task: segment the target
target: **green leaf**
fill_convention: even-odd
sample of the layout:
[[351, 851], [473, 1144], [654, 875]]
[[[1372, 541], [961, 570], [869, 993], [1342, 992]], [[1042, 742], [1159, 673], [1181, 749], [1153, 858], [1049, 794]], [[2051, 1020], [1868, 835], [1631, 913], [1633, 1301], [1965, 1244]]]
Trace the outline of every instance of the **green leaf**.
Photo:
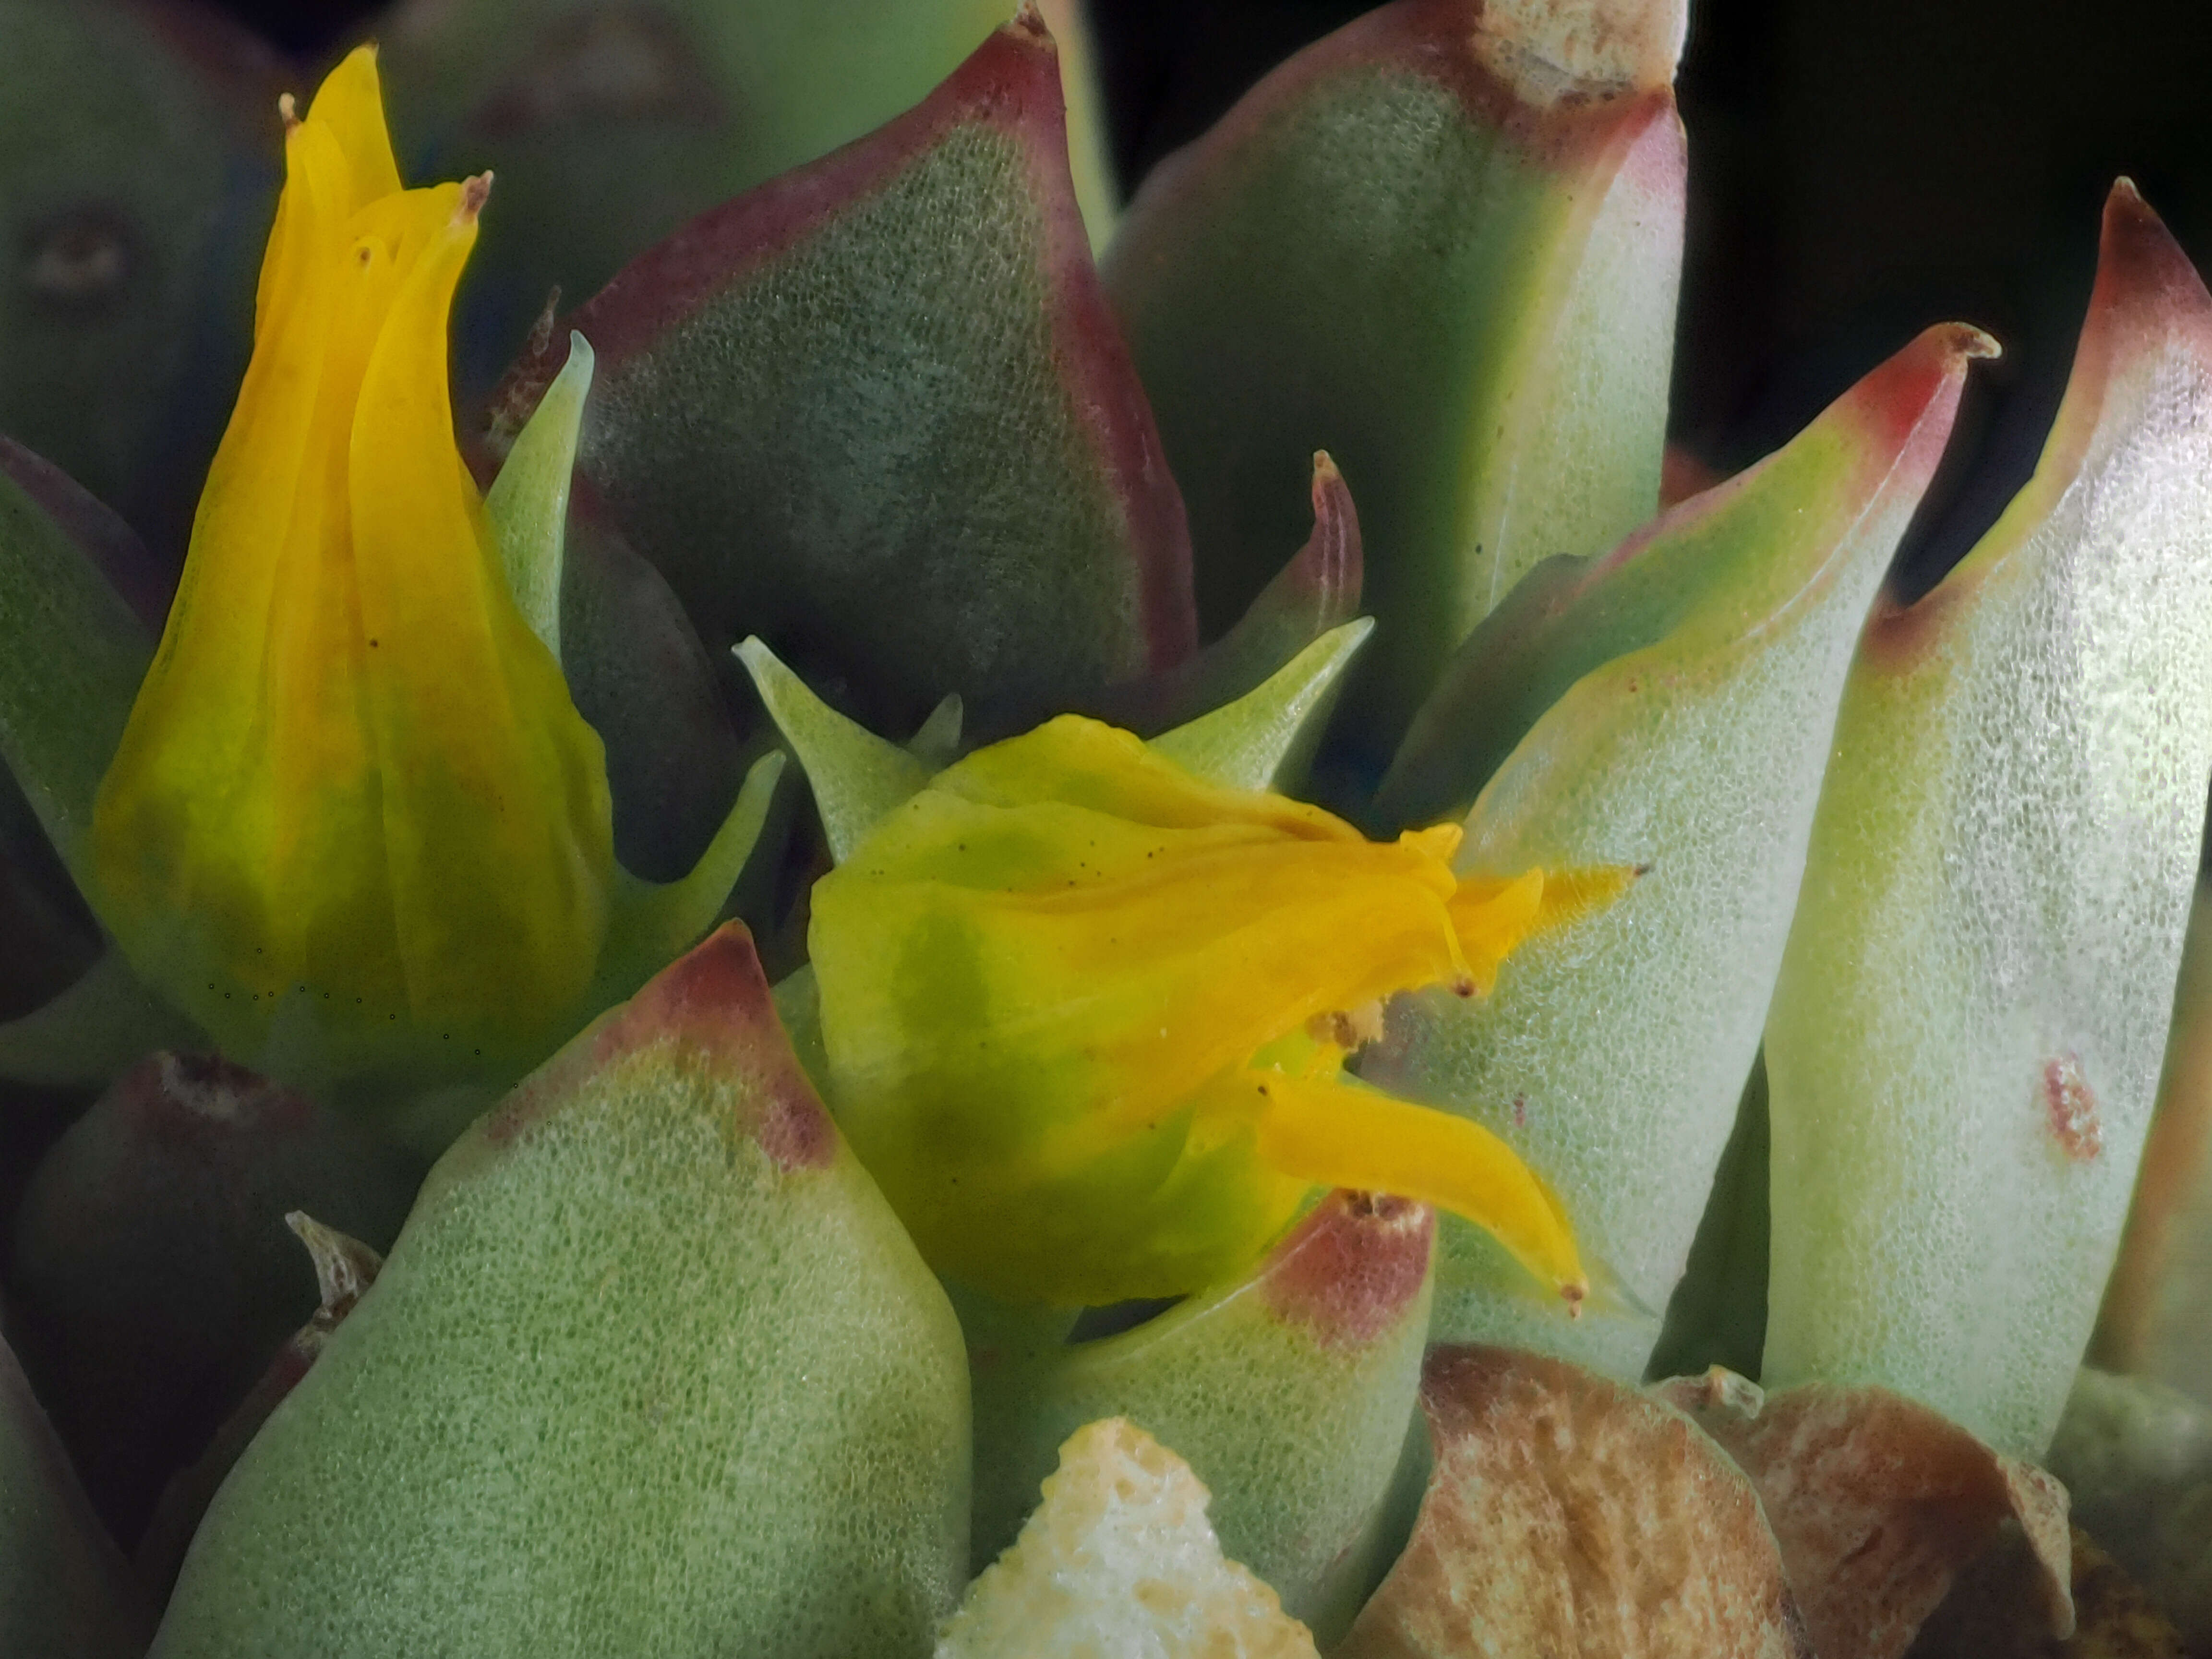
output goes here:
[[[84, 524], [105, 521], [118, 538], [129, 535], [58, 474], [0, 440], [0, 754], [32, 805], [41, 826], [82, 889], [89, 891], [85, 845], [94, 795], [121, 735], [152, 653], [149, 629], [103, 572], [100, 545], [82, 532]], [[71, 501], [83, 513], [72, 522], [47, 503]]]
[[100, 1087], [155, 1048], [208, 1051], [211, 1042], [187, 1017], [149, 990], [112, 944], [76, 981], [37, 1010], [0, 1025], [0, 1076], [18, 1082], [49, 1086]]
[[166, 549], [181, 549], [208, 462], [228, 415], [250, 345], [255, 270], [276, 192], [282, 127], [276, 107], [282, 71], [276, 56], [210, 8], [155, 8], [69, 0], [0, 0], [0, 245], [10, 249], [12, 277], [0, 291], [0, 429], [46, 456]]
[[1335, 703], [1344, 672], [1375, 627], [1371, 619], [1363, 618], [1341, 625], [1312, 642], [1264, 683], [1237, 700], [1149, 741], [1152, 747], [1199, 776], [1232, 787], [1255, 790], [1284, 787], [1289, 775], [1302, 772]]
[[[464, 305], [464, 379], [486, 385], [555, 286], [581, 295], [602, 287], [626, 261], [692, 216], [866, 134], [924, 99], [1013, 9], [1007, 0], [848, 0], [832, 16], [800, 0], [659, 0], [653, 6], [556, 0], [448, 0], [410, 7], [382, 28], [381, 70], [409, 178], [451, 177], [491, 168], [498, 183]], [[1068, 5], [1049, 8], [1062, 52], [1070, 132], [1083, 210], [1103, 237], [1113, 209], [1085, 30]]]
[[1261, 1577], [1324, 1646], [1340, 1634], [1395, 1553], [1412, 1516], [1398, 1486], [1427, 1328], [1431, 1218], [1424, 1207], [1338, 1193], [1327, 1199], [1245, 1279], [1196, 1295], [1133, 1329], [1091, 1340], [1072, 1340], [1065, 1322], [1019, 1325], [969, 1316], [977, 1424], [975, 1564], [980, 1569], [1015, 1538], [1065, 1437], [1086, 1421], [1123, 1415], [1183, 1455], [1214, 1496], [1209, 1514], [1226, 1553]]
[[773, 719], [806, 773], [833, 859], [842, 863], [884, 814], [924, 787], [932, 774], [928, 763], [911, 751], [877, 736], [826, 705], [757, 638], [747, 638], [735, 650]]
[[[1656, 508], [1682, 229], [1683, 143], [1668, 86], [1684, 25], [1683, 6], [1628, 0], [1517, 8], [1449, 1], [1382, 9], [1295, 57], [1258, 86], [1206, 137], [1153, 172], [1127, 211], [1105, 270], [1190, 514], [1202, 627], [1218, 631], [1241, 612], [1296, 531], [1297, 486], [1314, 448], [1327, 447], [1358, 494], [1370, 548], [1366, 600], [1389, 642], [1356, 680], [1342, 724], [1353, 744], [1379, 766], [1453, 647], [1522, 574], [1549, 555], [1601, 553]], [[1594, 52], [1550, 26], [1580, 20]]]
[[143, 1651], [152, 1623], [118, 1548], [100, 1527], [11, 1349], [0, 1341], [0, 1651], [21, 1656], [69, 1656], [69, 1659], [133, 1659]]
[[511, 448], [483, 503], [494, 527], [510, 591], [532, 629], [557, 658], [561, 655], [560, 628], [565, 528], [578, 432], [592, 380], [594, 357], [587, 340], [572, 331], [567, 360]]
[[1611, 908], [1516, 951], [1489, 998], [1468, 1002], [1443, 991], [1398, 1000], [1362, 1074], [1394, 1094], [1462, 1111], [1505, 1139], [1559, 1193], [1598, 1284], [1583, 1318], [1568, 1322], [1485, 1234], [1447, 1217], [1440, 1246], [1437, 1328], [1446, 1337], [1553, 1351], [1630, 1382], [1639, 1380], [1694, 1236], [1754, 1054], [1786, 938], [1842, 684], [1869, 601], [1944, 446], [1968, 361], [1990, 349], [1972, 329], [1930, 329], [1756, 469], [1681, 506], [1551, 592], [1571, 592], [1556, 647], [1579, 662], [1578, 622], [1615, 641], [1621, 616], [1656, 606], [1659, 636], [1587, 672], [1527, 732], [1476, 800], [1457, 864], [1463, 873], [1628, 864], [1650, 868]]
[[952, 1310], [801, 1074], [776, 1024], [749, 939], [732, 926], [577, 1039], [454, 1146], [433, 1171], [377, 1279], [223, 1482], [187, 1557], [155, 1650], [163, 1659], [340, 1659], [439, 1650], [481, 1656], [648, 1655], [661, 1659], [924, 1654], [965, 1577], [969, 1456], [965, 1351]]
[[[719, 208], [646, 254], [569, 319], [598, 349], [597, 380], [580, 441], [579, 471], [630, 543], [668, 576], [711, 651], [757, 633], [812, 684], [848, 688], [838, 699], [877, 729], [911, 730], [945, 694], [1056, 702], [1181, 662], [1194, 647], [1186, 526], [1146, 404], [1096, 280], [1068, 180], [1059, 71], [1050, 42], [1028, 17], [999, 30], [926, 102], [864, 140]], [[518, 366], [497, 402], [494, 441], [516, 430], [561, 364], [550, 339]]]
[[1773, 1136], [1773, 1235], [1765, 1378], [1882, 1384], [1933, 1406], [2003, 1452], [2039, 1458], [2060, 1414], [2112, 1261], [2154, 1101], [2198, 856], [2212, 732], [2212, 298], [2157, 219], [2124, 181], [2107, 203], [2099, 275], [2069, 390], [2036, 474], [1967, 558], [1918, 604], [1878, 613], [1850, 675], [1807, 866], [1804, 892], [1766, 1030]]

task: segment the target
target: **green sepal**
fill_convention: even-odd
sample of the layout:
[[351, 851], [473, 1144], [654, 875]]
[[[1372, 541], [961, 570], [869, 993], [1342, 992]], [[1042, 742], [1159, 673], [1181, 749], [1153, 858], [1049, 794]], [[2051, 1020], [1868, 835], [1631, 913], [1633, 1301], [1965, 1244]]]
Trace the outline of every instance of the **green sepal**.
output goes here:
[[594, 355], [582, 334], [571, 331], [568, 358], [514, 443], [484, 500], [512, 595], [532, 629], [558, 659], [566, 524], [578, 433], [593, 374]]
[[915, 753], [878, 737], [825, 704], [757, 637], [747, 638], [734, 648], [765, 706], [806, 774], [832, 857], [842, 863], [881, 817], [927, 785], [933, 768]]
[[[1366, 600], [1391, 644], [1357, 677], [1340, 731], [1368, 765], [1380, 766], [1452, 647], [1520, 575], [1547, 556], [1602, 552], [1656, 508], [1681, 240], [1684, 150], [1668, 85], [1685, 18], [1680, 4], [1525, 8], [1433, 0], [1382, 8], [1304, 52], [1269, 76], [1202, 139], [1154, 171], [1127, 212], [1104, 270], [1190, 514], [1202, 629], [1224, 629], [1271, 574], [1274, 550], [1294, 535], [1295, 486], [1316, 445], [1333, 453], [1359, 497], [1371, 549]], [[1546, 21], [1586, 13], [1583, 50], [1550, 35]]]
[[1595, 1294], [1578, 1321], [1529, 1294], [1525, 1277], [1486, 1234], [1447, 1216], [1440, 1238], [1437, 1322], [1441, 1336], [1551, 1351], [1629, 1382], [1639, 1380], [1692, 1243], [1754, 1056], [1788, 931], [1838, 698], [1866, 610], [1943, 448], [1969, 360], [1991, 349], [1974, 330], [1934, 328], [1863, 381], [1784, 449], [1743, 476], [1680, 506], [1611, 555], [1583, 566], [1574, 606], [1600, 618], [1665, 593], [1666, 634], [1583, 675], [1523, 736], [1477, 799], [1456, 864], [1462, 873], [1629, 865], [1650, 867], [1609, 908], [1522, 947], [1486, 999], [1428, 992], [1393, 1003], [1382, 1042], [1362, 1056], [1361, 1074], [1390, 1093], [1462, 1112], [1503, 1137], [1558, 1191], [1594, 1273]]
[[977, 1421], [975, 1563], [980, 1569], [1015, 1538], [1066, 1436], [1087, 1421], [1124, 1415], [1185, 1457], [1213, 1495], [1209, 1515], [1225, 1553], [1259, 1573], [1324, 1646], [1342, 1632], [1403, 1541], [1419, 1483], [1403, 1466], [1427, 1331], [1432, 1220], [1423, 1206], [1340, 1193], [1324, 1199], [1247, 1278], [1195, 1295], [1122, 1334], [1084, 1340], [1067, 1314], [1017, 1318], [987, 1304], [960, 1303], [970, 1340]]
[[2124, 180], [2107, 201], [2098, 276], [2067, 392], [2035, 474], [1971, 553], [1924, 599], [1875, 613], [1846, 686], [1796, 921], [1765, 1032], [1772, 1120], [1772, 1243], [1765, 1381], [1879, 1384], [1923, 1401], [2007, 1455], [2039, 1458], [2057, 1423], [2115, 1255], [2154, 1098], [2198, 860], [2212, 732], [2212, 297], [2157, 217]]
[[465, 1652], [486, 1659], [630, 1654], [687, 1659], [763, 1652], [799, 1659], [925, 1652], [965, 1577], [969, 1458], [966, 1356], [953, 1311], [799, 1071], [780, 1032], [748, 938], [732, 924], [575, 1039], [453, 1146], [433, 1170], [377, 1279], [229, 1473], [194, 1539], [152, 1653], [160, 1659], [360, 1659], [411, 1651]]
[[1231, 702], [1147, 741], [1152, 748], [1199, 776], [1224, 786], [1250, 790], [1280, 789], [1304, 769], [1335, 705], [1345, 671], [1374, 629], [1372, 618], [1360, 618], [1338, 627], [1312, 642], [1256, 688]]
[[647, 883], [617, 867], [610, 896], [609, 927], [589, 1005], [595, 1011], [623, 999], [706, 934], [723, 913], [761, 838], [786, 761], [781, 751], [771, 751], [756, 760], [720, 830], [690, 873], [673, 883]]

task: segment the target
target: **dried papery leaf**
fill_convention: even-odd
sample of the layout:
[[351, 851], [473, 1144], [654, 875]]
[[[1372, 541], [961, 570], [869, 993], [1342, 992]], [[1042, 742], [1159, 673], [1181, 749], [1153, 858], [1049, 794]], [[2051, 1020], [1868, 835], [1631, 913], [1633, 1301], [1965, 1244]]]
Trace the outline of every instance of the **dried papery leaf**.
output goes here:
[[126, 1072], [75, 1123], [41, 1163], [15, 1220], [11, 1283], [26, 1335], [25, 1358], [54, 1405], [57, 1426], [75, 1451], [92, 1498], [125, 1545], [134, 1544], [168, 1474], [198, 1455], [285, 1340], [317, 1306], [317, 1276], [285, 1223], [286, 1212], [307, 1207], [351, 1234], [387, 1245], [398, 1231], [425, 1167], [338, 1113], [219, 1059], [161, 1052]]
[[0, 1342], [0, 1651], [15, 1659], [133, 1659], [143, 1651], [151, 1621], [116, 1547], [86, 1501], [68, 1460], [9, 1346]]
[[1340, 1635], [1404, 1536], [1398, 1480], [1428, 1328], [1432, 1215], [1424, 1206], [1340, 1192], [1327, 1198], [1244, 1279], [1194, 1295], [1133, 1329], [1093, 1340], [1064, 1340], [1058, 1328], [978, 1336], [980, 1322], [969, 1320], [977, 1430], [975, 1557], [984, 1562], [1012, 1539], [1066, 1436], [1098, 1417], [1123, 1417], [1177, 1450], [1213, 1494], [1210, 1515], [1227, 1553], [1264, 1579], [1323, 1644]]
[[1191, 512], [1202, 620], [1215, 633], [1239, 616], [1299, 532], [1297, 489], [1316, 447], [1329, 450], [1359, 498], [1370, 548], [1368, 601], [1391, 645], [1358, 678], [1340, 729], [1379, 765], [1453, 647], [1522, 574], [1547, 556], [1600, 554], [1649, 517], [1656, 505], [1681, 234], [1683, 142], [1668, 83], [1685, 8], [1673, 0], [1486, 6], [1474, 0], [1401, 0], [1312, 46], [1269, 76], [1203, 138], [1155, 170], [1131, 205], [1105, 264], [1108, 279]]
[[1964, 1571], [1908, 1650], [1908, 1659], [2186, 1659], [2180, 1633], [2143, 1589], [2078, 1525], [2071, 1534], [2072, 1591], [2078, 1619], [2071, 1637], [2053, 1638], [2035, 1593], [2044, 1570], [2023, 1533], [2008, 1531], [1989, 1552]]
[[1588, 1659], [1811, 1659], [1778, 1550], [1749, 1480], [1685, 1415], [1662, 1401], [1554, 1358], [1496, 1348], [1437, 1346], [1427, 1359], [1421, 1399], [1437, 1451], [1434, 1473], [1412, 1541], [1335, 1653], [1337, 1659], [1455, 1659], [1467, 1654], [1586, 1656]]
[[1042, 1483], [1042, 1501], [1010, 1549], [976, 1578], [937, 1644], [937, 1659], [1035, 1659], [1046, 1654], [1085, 1659], [1142, 1655], [1147, 1659], [1313, 1659], [1316, 1646], [1305, 1628], [1283, 1613], [1271, 1588], [1224, 1552], [1206, 1517], [1210, 1494], [1186, 1462], [1135, 1425], [1116, 1418], [1091, 1424], [1073, 1434], [1060, 1449], [1059, 1468]]
[[1877, 610], [1846, 684], [1795, 919], [1764, 1034], [1771, 1097], [1773, 1231], [1764, 1381], [1881, 1384], [1927, 1402], [2008, 1454], [2040, 1457], [2063, 1407], [2118, 1243], [2156, 1087], [2199, 854], [2212, 742], [2212, 296], [2155, 216], [2124, 181], [2107, 202], [2099, 273], [2066, 396], [2034, 476], [1968, 556], [1919, 602]]
[[[568, 321], [596, 348], [599, 366], [580, 437], [579, 470], [618, 529], [669, 578], [713, 653], [757, 633], [809, 683], [828, 688], [874, 729], [911, 731], [944, 696], [1066, 701], [1181, 662], [1194, 647], [1186, 527], [1144, 397], [1100, 291], [1068, 179], [1059, 68], [1050, 40], [1032, 12], [998, 30], [928, 100], [864, 139], [714, 210], [635, 261]], [[494, 446], [514, 434], [562, 365], [566, 337], [556, 331], [520, 363], [495, 404]]]
[[2074, 1629], [2066, 1489], [2046, 1471], [1999, 1454], [1934, 1411], [1883, 1389], [1808, 1385], [1763, 1397], [1718, 1368], [1704, 1377], [1674, 1379], [1654, 1391], [1687, 1413], [1741, 1466], [1757, 1488], [1813, 1644], [1820, 1659], [1896, 1659], [1947, 1593], [1958, 1572], [1993, 1545], [2008, 1522], [2018, 1522], [2040, 1565], [2037, 1591], [2047, 1632], [2063, 1638]]
[[2072, 1492], [2074, 1516], [2140, 1582], [2179, 1628], [2193, 1652], [2212, 1651], [2212, 1409], [2154, 1379], [2117, 1376], [2086, 1368], [2078, 1376], [2050, 1453], [2050, 1464]]
[[1360, 1058], [1361, 1074], [1391, 1093], [1459, 1111], [1508, 1140], [1558, 1191], [1585, 1250], [1611, 1273], [1572, 1323], [1525, 1294], [1523, 1275], [1473, 1229], [1444, 1224], [1438, 1273], [1439, 1335], [1541, 1348], [1639, 1382], [1695, 1235], [1753, 1061], [1790, 926], [1838, 704], [1869, 604], [1942, 454], [1969, 364], [1992, 349], [1979, 331], [1954, 325], [1931, 328], [1863, 379], [1781, 450], [1739, 477], [1675, 508], [1600, 559], [1552, 561], [1476, 628], [1415, 723], [1377, 802], [1390, 828], [1467, 811], [1461, 873], [1626, 864], [1650, 869], [1614, 905], [1517, 951], [1490, 994], [1473, 1000], [1431, 991], [1393, 1000], [1382, 1042]]

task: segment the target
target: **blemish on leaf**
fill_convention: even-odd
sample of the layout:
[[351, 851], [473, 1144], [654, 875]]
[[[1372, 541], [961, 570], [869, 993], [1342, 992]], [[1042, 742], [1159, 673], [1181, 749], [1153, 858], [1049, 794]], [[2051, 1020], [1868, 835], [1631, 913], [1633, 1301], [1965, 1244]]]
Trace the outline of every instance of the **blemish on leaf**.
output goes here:
[[2043, 1072], [2042, 1093], [2051, 1133], [2068, 1158], [2086, 1164], [2102, 1152], [2103, 1139], [2098, 1099], [2083, 1073], [2078, 1055], [2069, 1052], [2046, 1061]]

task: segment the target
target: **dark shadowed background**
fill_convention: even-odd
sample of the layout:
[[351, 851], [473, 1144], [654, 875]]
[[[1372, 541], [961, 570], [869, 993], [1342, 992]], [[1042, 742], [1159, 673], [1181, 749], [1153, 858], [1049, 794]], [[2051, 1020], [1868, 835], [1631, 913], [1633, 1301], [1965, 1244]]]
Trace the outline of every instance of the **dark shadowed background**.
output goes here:
[[[2116, 174], [2130, 173], [2202, 265], [2212, 262], [2212, 5], [2190, 0], [1696, 0], [1679, 93], [1692, 143], [1692, 190], [1674, 413], [1676, 439], [1723, 471], [1768, 452], [1923, 324], [1953, 316], [1985, 326], [2005, 343], [2007, 360], [1978, 374], [1948, 466], [1906, 555], [1906, 583], [1924, 586], [1962, 551], [2028, 473], [2063, 386], [2093, 270], [2100, 204]], [[1368, 8], [1357, 0], [1092, 0], [1124, 185], [1212, 120], [1243, 88], [1301, 46]], [[311, 60], [356, 37], [373, 9], [349, 0], [233, 0], [228, 10]]]

